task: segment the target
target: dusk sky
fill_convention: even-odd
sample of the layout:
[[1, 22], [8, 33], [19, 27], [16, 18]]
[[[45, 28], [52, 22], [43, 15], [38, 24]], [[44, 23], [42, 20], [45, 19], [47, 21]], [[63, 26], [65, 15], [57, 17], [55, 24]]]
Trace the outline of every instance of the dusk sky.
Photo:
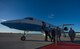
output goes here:
[[[80, 0], [0, 0], [0, 22], [4, 20], [8, 20], [21, 19], [27, 17], [33, 17], [44, 21], [54, 25], [58, 25], [56, 26], [63, 24], [74, 24], [74, 26], [69, 26], [72, 27], [74, 27], [72, 28], [76, 31], [80, 31]], [[15, 32], [13, 31], [18, 32], [17, 30], [13, 30], [7, 27], [0, 24], [0, 32]]]

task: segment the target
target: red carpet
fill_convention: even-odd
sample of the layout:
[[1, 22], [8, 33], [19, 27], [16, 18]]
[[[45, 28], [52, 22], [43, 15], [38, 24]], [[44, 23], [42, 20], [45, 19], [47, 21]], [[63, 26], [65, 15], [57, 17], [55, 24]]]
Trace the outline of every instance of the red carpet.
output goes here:
[[40, 49], [80, 49], [80, 44], [77, 44], [65, 42], [61, 42], [56, 45], [54, 43], [46, 46], [41, 47]]

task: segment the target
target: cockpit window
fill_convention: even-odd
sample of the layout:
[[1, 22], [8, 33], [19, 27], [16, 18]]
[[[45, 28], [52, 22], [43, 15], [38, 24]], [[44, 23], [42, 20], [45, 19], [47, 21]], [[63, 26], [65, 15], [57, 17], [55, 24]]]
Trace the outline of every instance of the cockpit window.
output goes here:
[[33, 20], [34, 19], [30, 17], [28, 17], [26, 18], [25, 19]]

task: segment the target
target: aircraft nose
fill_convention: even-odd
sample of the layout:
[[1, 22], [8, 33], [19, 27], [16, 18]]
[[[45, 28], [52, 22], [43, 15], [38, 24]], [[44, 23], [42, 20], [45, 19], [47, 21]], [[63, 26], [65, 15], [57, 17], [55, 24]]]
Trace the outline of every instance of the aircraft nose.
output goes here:
[[8, 25], [8, 23], [6, 22], [1, 22], [2, 25]]
[[10, 24], [6, 21], [7, 22], [1, 22], [2, 25], [10, 27], [12, 25]]
[[5, 22], [1, 22], [2, 25], [5, 25]]

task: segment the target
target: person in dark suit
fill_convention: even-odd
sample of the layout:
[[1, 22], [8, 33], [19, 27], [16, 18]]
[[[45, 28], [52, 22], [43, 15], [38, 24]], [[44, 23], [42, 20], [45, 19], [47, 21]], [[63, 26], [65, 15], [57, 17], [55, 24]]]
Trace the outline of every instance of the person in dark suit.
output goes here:
[[46, 23], [44, 22], [42, 22], [42, 29], [45, 33], [45, 41], [48, 41], [48, 37], [51, 39], [50, 33], [47, 27], [46, 28]]
[[52, 38], [51, 37], [51, 42], [55, 42], [55, 28], [52, 28], [51, 30], [51, 34]]
[[69, 35], [71, 42], [73, 42], [75, 37], [75, 32], [71, 27], [68, 34]]
[[51, 34], [52, 38], [51, 41], [55, 42], [56, 39], [57, 42], [62, 40], [60, 39], [61, 35], [61, 31], [59, 27], [56, 27], [52, 29]]
[[57, 28], [57, 31], [58, 41], [61, 41], [60, 36], [61, 38], [61, 30], [58, 26]]

